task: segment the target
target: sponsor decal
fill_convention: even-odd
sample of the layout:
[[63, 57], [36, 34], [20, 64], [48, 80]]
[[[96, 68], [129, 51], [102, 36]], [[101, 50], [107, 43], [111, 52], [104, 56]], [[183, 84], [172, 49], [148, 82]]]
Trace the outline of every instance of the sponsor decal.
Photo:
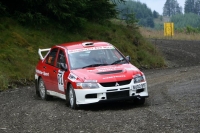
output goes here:
[[138, 70], [137, 68], [133, 67], [129, 68], [125, 68], [127, 71]]
[[84, 82], [87, 82], [92, 83], [90, 82], [96, 83], [98, 81], [96, 80], [84, 80]]
[[94, 70], [86, 70], [89, 72], [97, 71], [100, 72], [112, 71], [121, 69], [123, 67], [106, 67], [102, 68], [98, 68]]
[[114, 47], [112, 46], [101, 46], [99, 47], [94, 47], [84, 48], [80, 49], [68, 50], [68, 54], [73, 53], [84, 51], [94, 50], [103, 49], [114, 49]]
[[63, 79], [65, 71], [63, 71], [59, 70], [58, 73], [57, 77], [58, 81], [58, 86], [59, 90], [64, 91], [64, 77]]
[[123, 78], [127, 76], [125, 75], [120, 75], [118, 76], [111, 76], [105, 77], [102, 79], [106, 79], [119, 78]]
[[49, 76], [49, 73], [43, 72], [45, 71], [41, 71], [37, 69], [36, 68], [36, 73], [41, 74], [39, 75]]
[[77, 79], [77, 76], [71, 73], [70, 73], [68, 77], [69, 80], [74, 81]]

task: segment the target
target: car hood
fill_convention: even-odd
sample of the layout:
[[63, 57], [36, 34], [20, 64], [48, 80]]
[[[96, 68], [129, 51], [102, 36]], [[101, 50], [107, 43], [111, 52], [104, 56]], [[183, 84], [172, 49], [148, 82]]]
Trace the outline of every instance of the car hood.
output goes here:
[[72, 70], [71, 72], [77, 76], [79, 80], [81, 80], [83, 82], [89, 80], [98, 80], [96, 81], [100, 83], [105, 82], [112, 82], [126, 80], [132, 79], [134, 75], [143, 73], [140, 70], [134, 66], [130, 64], [121, 64], [117, 65], [103, 66], [97, 67], [93, 67], [82, 69]]

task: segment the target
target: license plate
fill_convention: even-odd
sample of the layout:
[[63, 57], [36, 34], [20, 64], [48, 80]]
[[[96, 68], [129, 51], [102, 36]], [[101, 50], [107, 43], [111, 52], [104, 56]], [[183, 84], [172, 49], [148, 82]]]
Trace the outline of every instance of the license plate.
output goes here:
[[133, 86], [133, 90], [137, 90], [140, 89], [145, 88], [146, 84], [147, 83], [141, 83], [143, 84], [138, 84]]

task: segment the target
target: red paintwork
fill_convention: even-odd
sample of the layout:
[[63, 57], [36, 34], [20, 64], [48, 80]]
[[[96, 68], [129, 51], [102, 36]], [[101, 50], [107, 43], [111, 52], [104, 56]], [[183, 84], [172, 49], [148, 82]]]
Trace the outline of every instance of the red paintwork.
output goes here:
[[[91, 67], [82, 69], [72, 70], [68, 67], [68, 71], [65, 71], [64, 75], [64, 87], [66, 90], [67, 86], [68, 82], [70, 82], [73, 86], [75, 90], [76, 88], [75, 82], [83, 82], [86, 80], [97, 80], [98, 83], [108, 82], [112, 82], [124, 80], [132, 79], [135, 74], [142, 74], [142, 72], [134, 66], [133, 65], [129, 63], [130, 64], [121, 64], [105, 66], [95, 67]], [[43, 74], [36, 72], [38, 76], [43, 78], [45, 85], [47, 90], [51, 90], [65, 95], [65, 91], [63, 91], [59, 90], [58, 85], [58, 74], [59, 68], [46, 64], [45, 61], [46, 59], [39, 61], [35, 69], [48, 74], [50, 75], [46, 76]], [[94, 47], [97, 46], [110, 46], [110, 44], [106, 42], [90, 41], [83, 41], [79, 42], [74, 42], [66, 43], [54, 46], [51, 48], [56, 48], [69, 50], [78, 49], [84, 48], [85, 47], [81, 44], [84, 42], [94, 42]], [[114, 71], [116, 70], [122, 70], [122, 72], [121, 73], [111, 74], [96, 74], [99, 72]], [[71, 73], [77, 76], [77, 79], [73, 81], [68, 79], [68, 77], [70, 73]], [[65, 53], [67, 60], [69, 59], [67, 53]], [[70, 64], [66, 61], [67, 63], [67, 67]]]

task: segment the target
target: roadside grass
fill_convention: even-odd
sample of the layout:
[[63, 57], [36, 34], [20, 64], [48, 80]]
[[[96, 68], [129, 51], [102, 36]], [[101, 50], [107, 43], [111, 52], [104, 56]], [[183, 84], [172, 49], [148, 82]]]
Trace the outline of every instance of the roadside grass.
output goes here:
[[187, 33], [179, 32], [175, 30], [174, 32], [174, 36], [170, 37], [168, 37], [164, 36], [164, 30], [156, 30], [148, 28], [140, 27], [139, 30], [140, 32], [145, 38], [150, 39], [163, 39], [178, 40], [191, 40], [195, 41], [200, 40], [200, 33]]
[[35, 67], [38, 61], [39, 61], [38, 48], [49, 48], [54, 45], [59, 44], [66, 42], [85, 40], [96, 40], [105, 41], [109, 42], [117, 47], [125, 56], [129, 55], [132, 59], [131, 62], [136, 66], [140, 68], [146, 68], [165, 67], [165, 63], [163, 58], [157, 49], [139, 33], [138, 29], [127, 27], [123, 25], [115, 24], [108, 22], [101, 25], [93, 23], [86, 23], [84, 30], [73, 32], [69, 31], [65, 31], [64, 29], [57, 28], [56, 24], [52, 24], [38, 27], [31, 27], [23, 26], [19, 24], [14, 20], [10, 18], [0, 18], [0, 91], [19, 85], [25, 85], [33, 83], [34, 79]]

